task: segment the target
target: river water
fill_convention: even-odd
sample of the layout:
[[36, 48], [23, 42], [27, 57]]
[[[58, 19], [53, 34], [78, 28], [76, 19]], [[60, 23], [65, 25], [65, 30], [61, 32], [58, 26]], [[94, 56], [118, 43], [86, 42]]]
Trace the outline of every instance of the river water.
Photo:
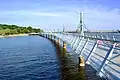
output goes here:
[[[70, 55], [69, 57], [65, 57], [61, 56], [61, 51], [58, 51], [58, 47], [57, 49], [54, 44], [49, 40], [45, 38], [43, 38], [39, 36], [26, 36], [24, 37], [20, 37], [4, 38], [0, 38], [0, 80], [75, 80], [73, 79], [78, 80], [76, 79], [84, 80], [84, 72], [83, 71], [79, 72], [79, 69], [76, 63], [73, 63], [77, 61], [72, 61]], [[83, 75], [83, 76], [80, 77], [80, 75]]]

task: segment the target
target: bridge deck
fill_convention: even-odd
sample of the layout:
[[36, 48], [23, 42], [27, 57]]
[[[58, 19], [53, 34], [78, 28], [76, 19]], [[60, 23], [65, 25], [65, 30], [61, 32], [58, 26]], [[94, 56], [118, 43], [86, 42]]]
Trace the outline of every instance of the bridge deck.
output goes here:
[[[109, 39], [111, 38], [104, 39], [104, 37], [103, 36], [99, 38], [100, 37], [82, 36], [78, 36], [70, 34], [63, 34], [59, 33], [61, 34], [48, 34], [43, 36], [46, 36], [48, 38], [53, 39], [53, 36], [55, 41], [59, 41], [59, 42], [62, 47], [64, 42], [68, 43], [68, 44], [71, 48], [73, 51], [68, 54], [73, 56], [73, 54], [70, 54], [75, 52], [75, 53], [77, 57], [75, 57], [71, 60], [70, 56], [62, 58], [63, 68], [63, 79], [61, 80], [106, 80], [97, 76], [98, 75], [102, 77], [106, 77], [105, 76], [111, 80], [119, 80], [120, 78], [120, 73], [119, 68], [120, 70], [120, 64], [119, 60], [120, 58], [120, 54], [119, 41], [116, 40], [115, 37], [111, 37], [115, 39], [113, 40]], [[78, 62], [75, 64], [72, 62], [75, 60], [77, 60], [78, 56], [83, 56], [85, 60], [86, 61], [90, 62], [90, 65], [92, 66], [86, 65], [85, 69], [80, 69], [79, 71], [78, 65], [75, 65], [79, 63]], [[67, 54], [63, 54], [61, 55], [65, 55]], [[97, 71], [97, 75], [96, 74]], [[68, 49], [67, 50], [68, 52]]]

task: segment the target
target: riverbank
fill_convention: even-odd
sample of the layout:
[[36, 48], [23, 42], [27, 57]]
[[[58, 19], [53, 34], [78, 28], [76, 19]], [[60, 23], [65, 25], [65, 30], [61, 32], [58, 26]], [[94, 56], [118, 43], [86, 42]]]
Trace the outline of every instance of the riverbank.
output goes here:
[[12, 37], [21, 36], [28, 36], [28, 34], [15, 34], [13, 35], [3, 35], [5, 36], [1, 35], [0, 34], [0, 38], [8, 37]]

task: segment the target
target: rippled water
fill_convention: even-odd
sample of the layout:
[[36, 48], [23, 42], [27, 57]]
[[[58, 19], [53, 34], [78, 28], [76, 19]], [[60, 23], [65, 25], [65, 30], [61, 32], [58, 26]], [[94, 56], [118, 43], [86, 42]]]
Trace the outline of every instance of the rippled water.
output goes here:
[[68, 47], [69, 54], [62, 51], [62, 49], [49, 40], [45, 38], [43, 38], [39, 36], [26, 36], [24, 37], [20, 37], [4, 38], [0, 38], [0, 80], [86, 80], [85, 77], [84, 70], [83, 68], [79, 68], [78, 65], [77, 56], [79, 56], [74, 53], [71, 53], [71, 49]]
[[44, 38], [37, 36], [25, 36], [27, 37], [22, 37], [4, 38], [0, 38], [0, 80], [59, 80], [61, 79], [60, 62], [58, 58], [57, 60], [56, 49], [52, 43], [48, 40]]

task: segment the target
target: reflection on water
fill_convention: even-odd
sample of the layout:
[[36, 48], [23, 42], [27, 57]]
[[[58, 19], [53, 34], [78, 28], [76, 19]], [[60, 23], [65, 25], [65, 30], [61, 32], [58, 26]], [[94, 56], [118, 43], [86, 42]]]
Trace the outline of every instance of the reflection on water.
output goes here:
[[59, 52], [57, 52], [59, 56], [59, 58], [61, 61], [61, 66], [62, 76], [62, 80], [85, 80], [85, 78], [84, 67], [79, 67], [78, 62], [78, 58], [77, 60], [78, 56], [78, 55], [73, 53], [67, 52], [68, 51], [61, 49], [63, 48], [59, 48], [59, 46], [57, 46], [57, 51]]
[[68, 44], [67, 49], [68, 50], [63, 50], [63, 48], [62, 48], [57, 45], [56, 44], [57, 52], [58, 56], [61, 62], [61, 68], [62, 76], [62, 80], [108, 80], [103, 78], [102, 78], [96, 75], [96, 70], [89, 65], [85, 65], [85, 67], [80, 67], [78, 63], [79, 63], [78, 54], [74, 53]]

